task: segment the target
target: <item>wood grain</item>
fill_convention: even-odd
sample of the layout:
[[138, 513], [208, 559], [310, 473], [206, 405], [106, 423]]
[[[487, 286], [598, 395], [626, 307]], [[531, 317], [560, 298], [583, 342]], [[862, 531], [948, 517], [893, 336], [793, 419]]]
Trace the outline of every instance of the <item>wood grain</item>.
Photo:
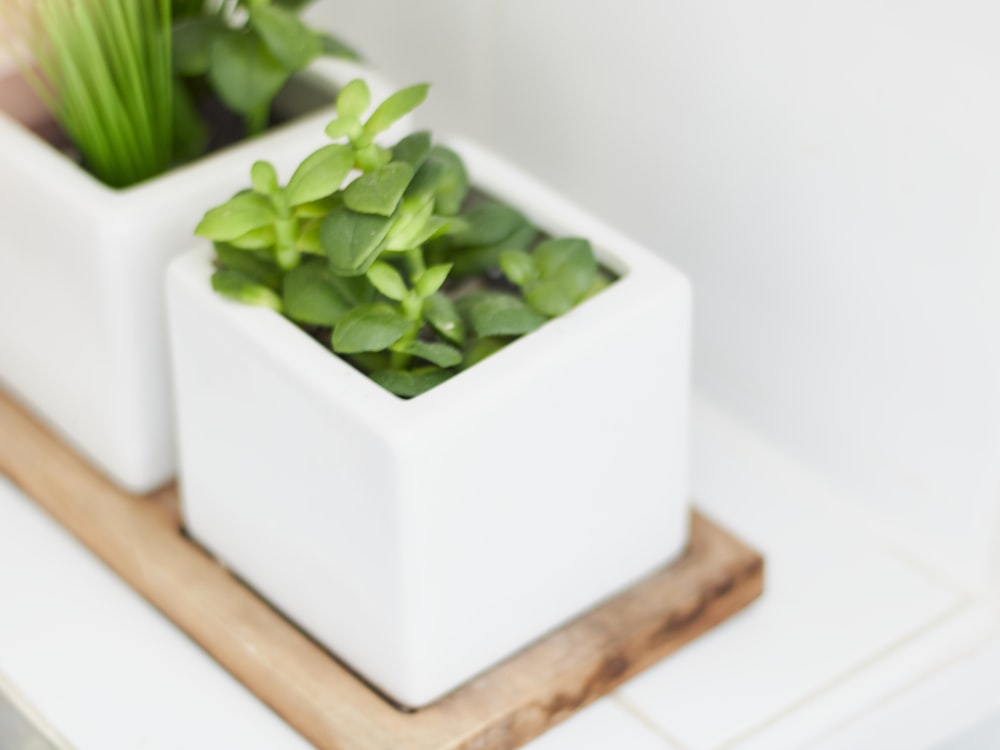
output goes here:
[[143, 499], [127, 495], [116, 488], [0, 391], [0, 469], [127, 582], [168, 617], [320, 750], [514, 750], [747, 606], [763, 592], [762, 557], [699, 513], [693, 514], [691, 544], [682, 559], [530, 647], [430, 707], [408, 714], [391, 706], [180, 533], [176, 491], [172, 486]]

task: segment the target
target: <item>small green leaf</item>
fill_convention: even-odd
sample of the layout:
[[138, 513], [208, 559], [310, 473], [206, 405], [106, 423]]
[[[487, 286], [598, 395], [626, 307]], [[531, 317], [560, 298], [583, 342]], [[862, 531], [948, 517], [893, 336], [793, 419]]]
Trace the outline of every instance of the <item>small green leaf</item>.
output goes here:
[[280, 297], [271, 289], [258, 282], [251, 277], [237, 271], [229, 270], [219, 270], [212, 275], [212, 286], [215, 291], [228, 298], [247, 304], [266, 307], [279, 312], [283, 309]]
[[547, 281], [543, 281], [530, 285], [524, 292], [526, 302], [535, 310], [549, 317], [557, 317], [572, 309], [580, 296], [571, 283], [561, 277]]
[[273, 196], [279, 190], [277, 174], [272, 164], [265, 161], [258, 161], [251, 167], [251, 179], [254, 191], [265, 196]]
[[427, 268], [416, 282], [415, 289], [416, 293], [422, 298], [428, 298], [435, 294], [444, 284], [452, 268], [451, 264], [443, 264]]
[[429, 84], [419, 84], [398, 91], [390, 96], [378, 106], [364, 126], [366, 132], [373, 136], [383, 132], [418, 107], [426, 98], [429, 88]]
[[523, 287], [527, 284], [536, 280], [538, 275], [532, 256], [523, 250], [508, 250], [501, 253], [499, 257], [499, 264], [506, 277], [517, 286]]
[[433, 146], [407, 190], [410, 195], [430, 194], [434, 196], [436, 213], [443, 216], [454, 216], [460, 211], [470, 188], [469, 177], [463, 161], [455, 152], [441, 146]]
[[504, 348], [508, 343], [508, 339], [493, 337], [479, 339], [475, 341], [466, 353], [462, 369], [468, 369]]
[[342, 138], [348, 138], [353, 140], [357, 133], [361, 131], [361, 124], [358, 119], [351, 117], [338, 117], [331, 121], [325, 128], [325, 134], [331, 139], [336, 141]]
[[457, 349], [447, 344], [423, 341], [419, 340], [405, 340], [397, 342], [390, 347], [392, 351], [409, 354], [443, 368], [454, 367], [462, 362], [462, 353]]
[[285, 275], [283, 285], [283, 298], [285, 314], [297, 323], [324, 326], [332, 326], [355, 305], [343, 292], [338, 279], [321, 263], [304, 263]]
[[533, 255], [540, 278], [544, 281], [557, 279], [566, 285], [572, 292], [576, 302], [590, 289], [597, 272], [597, 262], [590, 244], [586, 239], [572, 238], [549, 239], [536, 248]]
[[349, 146], [338, 144], [331, 144], [321, 148], [306, 158], [295, 171], [286, 189], [286, 195], [289, 205], [296, 206], [326, 198], [336, 192], [353, 167], [354, 155]]
[[255, 251], [236, 248], [229, 244], [218, 242], [215, 246], [215, 251], [219, 262], [223, 269], [239, 272], [250, 278], [275, 290], [280, 289], [282, 281], [282, 272], [272, 260]]
[[378, 169], [386, 165], [391, 162], [391, 152], [387, 149], [376, 143], [372, 143], [365, 146], [356, 148], [356, 166], [364, 172], [370, 172]]
[[332, 346], [335, 352], [342, 353], [372, 352], [385, 350], [411, 330], [412, 324], [395, 309], [385, 303], [371, 303], [355, 308], [341, 317], [335, 326], [332, 337]]
[[412, 398], [420, 395], [450, 379], [454, 373], [434, 368], [427, 368], [414, 371], [384, 370], [373, 372], [369, 377], [384, 388], [396, 395], [405, 398]]
[[226, 30], [225, 26], [216, 16], [201, 16], [178, 19], [172, 29], [173, 64], [175, 72], [181, 76], [190, 77], [200, 76], [208, 73], [211, 64], [210, 51], [215, 37]]
[[357, 120], [362, 117], [371, 104], [371, 97], [370, 90], [366, 82], [361, 79], [354, 79], [343, 87], [338, 94], [336, 101], [336, 109], [338, 117], [350, 120]]
[[322, 54], [329, 57], [355, 61], [359, 61], [362, 59], [360, 55], [356, 50], [339, 39], [326, 32], [319, 32], [317, 36]]
[[386, 239], [385, 250], [399, 252], [417, 248], [435, 231], [436, 225], [432, 223], [433, 200], [428, 197], [404, 199], [394, 220]]
[[321, 229], [321, 241], [332, 271], [338, 275], [354, 276], [363, 275], [377, 258], [380, 246], [387, 234], [393, 219], [375, 215], [358, 213], [342, 206], [333, 211], [323, 222]]
[[[537, 231], [531, 224], [526, 224], [504, 240], [497, 244], [453, 250], [450, 255], [455, 265], [454, 274], [463, 277], [487, 273], [498, 266], [500, 255], [506, 250], [528, 248], [536, 237]], [[445, 237], [445, 241], [451, 238]]]
[[253, 230], [272, 224], [277, 219], [277, 215], [268, 199], [263, 196], [249, 192], [239, 194], [226, 203], [208, 211], [195, 230], [198, 236], [217, 241], [232, 241]]
[[265, 226], [251, 231], [241, 236], [230, 241], [233, 246], [245, 250], [259, 250], [272, 248], [277, 243], [277, 235], [274, 226]]
[[374, 287], [381, 293], [392, 300], [401, 301], [409, 291], [401, 274], [392, 266], [384, 262], [375, 262], [368, 270], [366, 275]]
[[431, 134], [427, 131], [420, 131], [407, 136], [398, 142], [392, 151], [392, 161], [400, 161], [408, 163], [416, 170], [420, 168], [429, 155], [431, 147]]
[[259, 36], [267, 48], [289, 73], [297, 72], [305, 68], [321, 51], [321, 44], [319, 39], [297, 16], [294, 12], [278, 6], [265, 4], [251, 4], [249, 11], [249, 19], [251, 27]]
[[427, 298], [424, 302], [423, 312], [426, 319], [433, 329], [441, 336], [459, 345], [463, 344], [465, 340], [465, 328], [463, 320], [453, 301], [443, 294], [439, 293]]
[[473, 329], [480, 338], [499, 336], [520, 336], [535, 330], [546, 322], [546, 318], [530, 308], [519, 298], [512, 295], [498, 292], [471, 293], [458, 302], [459, 308], [467, 315]]
[[361, 213], [391, 216], [396, 210], [403, 195], [414, 176], [413, 168], [405, 162], [392, 162], [376, 170], [360, 176], [345, 188], [343, 196], [345, 205], [352, 210]]
[[529, 224], [525, 216], [514, 208], [499, 202], [490, 202], [472, 208], [461, 216], [462, 221], [457, 231], [449, 233], [448, 237], [456, 247], [474, 247], [492, 245], [504, 242], [518, 230]]
[[289, 74], [285, 68], [271, 53], [257, 36], [251, 33], [229, 30], [217, 36], [211, 46], [208, 76], [213, 87], [225, 105], [235, 112], [246, 115], [257, 111], [273, 99], [287, 81]]

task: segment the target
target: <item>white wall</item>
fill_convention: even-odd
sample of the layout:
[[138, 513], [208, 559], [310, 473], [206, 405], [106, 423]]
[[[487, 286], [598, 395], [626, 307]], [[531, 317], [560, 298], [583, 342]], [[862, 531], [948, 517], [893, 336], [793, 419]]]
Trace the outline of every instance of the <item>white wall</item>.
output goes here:
[[432, 121], [475, 133], [663, 253], [693, 276], [697, 295], [697, 384], [853, 493], [908, 540], [930, 540], [950, 574], [978, 584], [985, 576], [1000, 503], [1000, 44], [1000, 6], [993, 0], [608, 0], [333, 0], [315, 9], [316, 16], [354, 40], [399, 81], [434, 80]]

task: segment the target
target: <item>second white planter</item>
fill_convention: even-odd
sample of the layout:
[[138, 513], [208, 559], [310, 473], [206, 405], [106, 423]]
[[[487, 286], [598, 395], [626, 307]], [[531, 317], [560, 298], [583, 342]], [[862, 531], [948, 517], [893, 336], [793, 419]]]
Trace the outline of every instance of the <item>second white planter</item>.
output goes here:
[[195, 243], [191, 235], [207, 204], [240, 190], [255, 159], [270, 158], [287, 177], [304, 156], [327, 141], [322, 126], [330, 119], [335, 90], [359, 74], [369, 78], [379, 97], [390, 93], [385, 83], [353, 64], [320, 59], [309, 73], [313, 81], [308, 96], [325, 89], [330, 107], [127, 190], [109, 189], [0, 108], [0, 375], [0, 382], [121, 486], [138, 494], [152, 490], [174, 477], [175, 465], [162, 278], [169, 260]]
[[409, 402], [393, 396], [276, 313], [227, 301], [211, 290], [212, 250], [205, 246], [176, 260], [169, 271], [168, 296], [178, 404], [183, 515], [189, 532], [309, 632], [397, 702], [422, 706], [673, 559], [684, 547], [688, 529], [687, 429], [691, 300], [687, 279], [654, 256], [491, 155], [468, 143], [454, 142], [479, 190], [520, 208], [546, 233], [590, 237], [602, 263], [621, 276], [607, 290], [445, 383]]

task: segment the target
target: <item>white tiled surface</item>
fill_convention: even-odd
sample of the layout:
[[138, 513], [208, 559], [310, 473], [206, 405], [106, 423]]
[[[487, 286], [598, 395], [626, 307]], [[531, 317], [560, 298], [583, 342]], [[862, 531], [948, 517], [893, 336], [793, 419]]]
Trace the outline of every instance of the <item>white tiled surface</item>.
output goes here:
[[997, 744], [969, 744], [973, 738], [962, 734], [974, 731], [984, 723], [1000, 719], [1000, 638], [979, 646], [940, 672], [903, 693], [872, 714], [849, 725], [826, 739], [812, 745], [812, 750], [862, 750], [867, 747], [889, 750], [996, 750]]
[[[895, 554], [873, 526], [864, 525], [836, 492], [709, 403], [699, 399], [695, 409], [695, 482], [701, 507], [764, 551], [768, 559], [768, 594], [751, 609], [531, 745], [532, 750], [723, 750], [812, 750], [818, 736], [831, 743], [821, 750], [870, 750], [858, 737], [902, 691], [971, 647], [990, 621], [933, 572]], [[297, 750], [307, 745], [31, 504], [0, 480], [0, 670], [78, 750], [162, 750], [240, 747]], [[961, 730], [976, 717], [947, 715], [940, 722]], [[889, 744], [879, 750], [917, 750], [917, 746]]]
[[948, 612], [959, 599], [915, 571], [816, 500], [830, 491], [805, 471], [797, 469], [716, 409], [701, 402], [695, 418], [695, 484], [701, 506], [767, 554], [767, 591], [761, 603], [624, 687], [623, 697], [691, 750], [710, 750], [738, 740], [821, 692]]
[[597, 750], [680, 750], [637, 719], [630, 715], [611, 698], [606, 698], [592, 705], [576, 716], [527, 746], [525, 750], [582, 750], [589, 748]]
[[267, 709], [183, 635], [0, 477], [0, 671], [57, 731], [79, 750], [229, 750], [304, 750], [310, 746]]

